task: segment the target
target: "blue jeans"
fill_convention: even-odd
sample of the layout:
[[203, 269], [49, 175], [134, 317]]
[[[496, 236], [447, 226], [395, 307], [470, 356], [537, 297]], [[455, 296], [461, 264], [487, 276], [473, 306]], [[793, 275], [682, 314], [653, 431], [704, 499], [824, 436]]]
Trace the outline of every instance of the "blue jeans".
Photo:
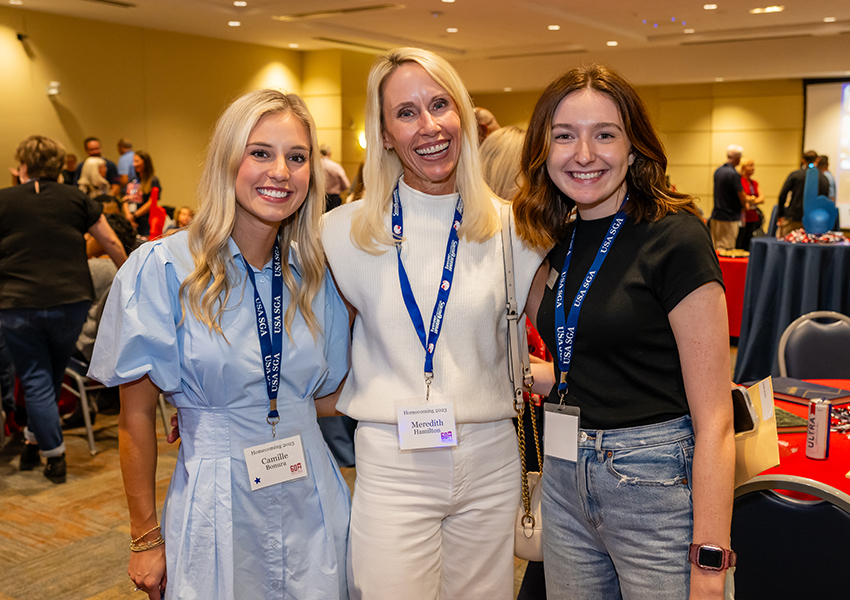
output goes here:
[[16, 411], [14, 394], [15, 376], [12, 356], [9, 352], [2, 334], [2, 330], [0, 330], [0, 401], [2, 404], [2, 409], [7, 415], [7, 419], [11, 417]]
[[647, 426], [610, 430], [580, 429], [577, 463], [547, 456], [544, 470], [542, 495], [544, 560], [548, 600], [618, 599], [637, 600], [686, 600], [689, 590], [690, 566], [687, 557], [693, 526], [691, 490], [694, 438], [690, 417], [686, 416], [668, 422]]
[[78, 336], [86, 319], [90, 302], [84, 301], [42, 309], [0, 309], [0, 322], [4, 338], [14, 361], [15, 369], [24, 391], [28, 416], [28, 428], [34, 435], [43, 454], [47, 457], [61, 455], [65, 450], [60, 417], [57, 403], [65, 368], [68, 364]]

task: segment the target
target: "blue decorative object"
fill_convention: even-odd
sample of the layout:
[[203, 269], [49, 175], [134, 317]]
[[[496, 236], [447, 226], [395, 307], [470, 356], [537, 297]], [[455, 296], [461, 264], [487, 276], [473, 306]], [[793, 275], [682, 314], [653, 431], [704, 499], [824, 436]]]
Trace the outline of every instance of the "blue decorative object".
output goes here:
[[804, 200], [803, 204], [804, 214], [802, 221], [806, 233], [820, 235], [829, 232], [836, 222], [838, 217], [838, 208], [825, 196], [817, 194], [819, 173], [816, 167], [810, 164], [806, 172], [804, 188]]

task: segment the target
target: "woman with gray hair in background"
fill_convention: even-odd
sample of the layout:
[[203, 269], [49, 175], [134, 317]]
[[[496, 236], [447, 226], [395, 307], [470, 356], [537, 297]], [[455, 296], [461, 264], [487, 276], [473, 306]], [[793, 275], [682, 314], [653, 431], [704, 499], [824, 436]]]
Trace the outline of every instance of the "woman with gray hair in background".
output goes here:
[[85, 233], [91, 233], [119, 268], [127, 258], [124, 249], [102, 214], [102, 204], [93, 201], [78, 189], [57, 182], [64, 164], [65, 150], [58, 142], [36, 134], [23, 141], [16, 150], [21, 185], [0, 190], [0, 324], [26, 397], [27, 421], [24, 431], [25, 444], [20, 463], [20, 471], [34, 470], [40, 463], [39, 452], [48, 460], [43, 474], [54, 483], [64, 483], [66, 479], [65, 447], [57, 401], [66, 367], [94, 296], [94, 292], [87, 264]]

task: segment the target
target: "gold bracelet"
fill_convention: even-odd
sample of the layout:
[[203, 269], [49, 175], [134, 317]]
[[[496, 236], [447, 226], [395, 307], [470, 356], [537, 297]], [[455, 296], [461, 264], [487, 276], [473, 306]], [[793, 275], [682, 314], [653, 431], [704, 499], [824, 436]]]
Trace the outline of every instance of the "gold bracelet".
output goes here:
[[165, 542], [164, 538], [160, 535], [158, 538], [152, 541], [139, 544], [134, 541], [130, 545], [131, 551], [136, 552], [141, 552], [146, 551], [164, 544]]
[[132, 540], [132, 544], [135, 544], [139, 542], [147, 535], [152, 532], [158, 530], [156, 529], [161, 529], [159, 524], [156, 526], [147, 531], [137, 538]]

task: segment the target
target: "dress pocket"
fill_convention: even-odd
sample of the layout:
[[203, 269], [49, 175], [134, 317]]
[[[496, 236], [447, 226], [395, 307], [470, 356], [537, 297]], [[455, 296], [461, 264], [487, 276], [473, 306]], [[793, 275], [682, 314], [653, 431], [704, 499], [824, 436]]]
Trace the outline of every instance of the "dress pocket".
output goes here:
[[620, 481], [618, 485], [631, 485], [657, 487], [664, 487], [684, 485], [690, 486], [690, 480], [693, 456], [693, 437], [682, 440], [650, 446], [621, 449], [610, 449], [605, 451], [607, 470]]

